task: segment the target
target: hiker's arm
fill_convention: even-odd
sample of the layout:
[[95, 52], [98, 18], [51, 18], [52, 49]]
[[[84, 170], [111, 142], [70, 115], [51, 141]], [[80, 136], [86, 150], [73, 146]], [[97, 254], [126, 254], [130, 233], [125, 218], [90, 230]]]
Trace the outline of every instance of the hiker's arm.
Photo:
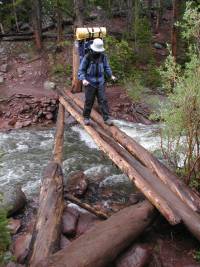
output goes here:
[[88, 61], [86, 56], [84, 56], [83, 60], [81, 62], [78, 72], [78, 79], [81, 80], [81, 81], [86, 79], [86, 73], [87, 69]]
[[104, 61], [103, 59], [104, 66], [104, 70], [106, 75], [110, 78], [112, 77], [112, 71], [109, 64], [108, 60], [106, 56], [104, 56]]

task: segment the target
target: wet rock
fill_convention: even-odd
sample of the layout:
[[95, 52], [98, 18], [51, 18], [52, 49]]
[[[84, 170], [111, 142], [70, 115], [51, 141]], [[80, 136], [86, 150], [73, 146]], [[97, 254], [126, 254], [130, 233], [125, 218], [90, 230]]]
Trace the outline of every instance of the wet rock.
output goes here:
[[79, 236], [83, 234], [87, 231], [93, 227], [98, 223], [101, 221], [94, 215], [88, 212], [84, 212], [86, 213], [81, 213], [79, 219], [77, 227], [77, 236]]
[[119, 258], [116, 261], [116, 267], [141, 267], [146, 266], [146, 264], [150, 262], [151, 252], [152, 251], [148, 248], [140, 245], [135, 245], [126, 252]]
[[23, 128], [23, 122], [19, 121], [17, 121], [15, 125], [15, 129], [18, 129]]
[[23, 127], [26, 127], [31, 125], [32, 121], [33, 120], [28, 120], [24, 122], [23, 123]]
[[56, 84], [53, 82], [49, 81], [45, 81], [44, 84], [44, 88], [48, 90], [54, 90], [56, 88]]
[[23, 77], [22, 76], [26, 71], [24, 68], [20, 67], [18, 69], [17, 67], [17, 72], [19, 77]]
[[64, 210], [62, 221], [62, 233], [67, 235], [74, 236], [76, 233], [76, 229], [78, 221], [79, 216], [79, 212], [75, 209], [68, 207]]
[[4, 77], [2, 76], [0, 76], [0, 85], [4, 83]]
[[53, 118], [53, 114], [51, 113], [47, 113], [45, 116], [47, 120], [52, 120]]
[[25, 206], [26, 202], [26, 197], [24, 193], [21, 189], [20, 187], [13, 186], [12, 188], [11, 186], [6, 188], [5, 187], [4, 191], [0, 191], [0, 195], [2, 199], [2, 200], [0, 203], [0, 208], [7, 210], [8, 214], [8, 216], [10, 216], [19, 211]]
[[66, 184], [66, 190], [64, 191], [72, 193], [75, 196], [80, 197], [84, 195], [88, 187], [88, 183], [87, 179], [85, 175], [82, 171], [79, 171], [74, 173], [69, 176], [68, 176]]
[[16, 124], [17, 120], [17, 118], [15, 117], [11, 119], [8, 123], [8, 125], [13, 126]]
[[30, 233], [25, 233], [21, 235], [17, 237], [17, 238], [14, 242], [12, 246], [12, 251], [17, 261], [18, 262], [23, 264], [24, 263], [29, 251], [29, 248], [32, 236]]
[[16, 219], [10, 218], [8, 224], [8, 228], [11, 234], [14, 234], [12, 235], [16, 234], [21, 226], [21, 221], [18, 219]]
[[63, 235], [61, 235], [60, 245], [60, 249], [64, 249], [65, 248], [71, 244], [71, 241], [68, 239]]
[[2, 64], [0, 68], [0, 72], [6, 73], [8, 70], [8, 64]]

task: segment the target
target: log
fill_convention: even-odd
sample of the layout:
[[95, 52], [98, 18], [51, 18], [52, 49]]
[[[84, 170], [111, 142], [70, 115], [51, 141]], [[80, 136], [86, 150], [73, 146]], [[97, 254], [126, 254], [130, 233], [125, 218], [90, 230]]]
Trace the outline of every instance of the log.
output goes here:
[[74, 241], [67, 247], [39, 263], [35, 267], [83, 267], [105, 267], [115, 259], [117, 255], [129, 246], [144, 230], [152, 221], [155, 214], [153, 206], [149, 202], [145, 201], [137, 205], [126, 208], [115, 214], [105, 221], [100, 222], [94, 227]]
[[102, 150], [108, 155], [111, 159], [123, 172], [127, 174], [131, 181], [133, 181], [138, 189], [142, 191], [145, 195], [158, 209], [169, 222], [173, 225], [177, 224], [181, 221], [180, 220], [179, 216], [170, 208], [166, 202], [158, 193], [154, 191], [150, 184], [146, 182], [140, 173], [139, 173], [122, 158], [108, 143], [104, 141], [96, 131], [90, 126], [85, 126], [83, 121], [83, 117], [68, 103], [67, 103], [63, 97], [58, 98], [60, 101], [69, 113], [81, 124], [92, 137], [95, 142], [99, 147]]
[[63, 190], [63, 175], [61, 166], [62, 162], [62, 153], [64, 130], [64, 108], [60, 103], [59, 108], [57, 122], [57, 127], [55, 137], [53, 155], [53, 162], [49, 163], [45, 171], [42, 182], [40, 193], [39, 206], [36, 223], [31, 243], [31, 255], [29, 255], [29, 266], [34, 266], [38, 262], [44, 258], [59, 250], [60, 239], [61, 233], [61, 223], [64, 205]]
[[98, 217], [98, 218], [103, 219], [108, 219], [108, 215], [103, 212], [96, 209], [85, 203], [83, 203], [77, 198], [70, 194], [65, 194], [64, 196], [65, 198], [73, 203], [77, 204], [77, 205], [86, 210], [87, 210]]
[[127, 174], [130, 180], [134, 181], [135, 185], [142, 191], [152, 204], [156, 206], [159, 210], [171, 224], [175, 224], [179, 223], [181, 218], [187, 227], [194, 235], [200, 241], [200, 216], [195, 212], [187, 205], [159, 179], [149, 171], [149, 170], [136, 160], [129, 154], [126, 156], [125, 152], [128, 153], [126, 150], [118, 145], [118, 149], [123, 149], [123, 156], [114, 149], [111, 144], [115, 141], [111, 141], [109, 135], [106, 143], [95, 130], [90, 126], [86, 126], [84, 125], [82, 116], [68, 103], [64, 99], [63, 97], [60, 97], [60, 101], [76, 120], [82, 124], [93, 139], [96, 143], [111, 159], [123, 172]]
[[31, 243], [31, 252], [29, 266], [34, 266], [38, 262], [44, 258], [49, 256], [55, 252], [59, 249], [60, 237], [61, 221], [63, 210], [64, 203], [63, 198], [63, 177], [62, 170], [59, 164], [52, 162], [47, 167], [43, 178], [41, 190], [40, 192], [39, 207], [37, 215], [37, 219]]
[[[157, 159], [147, 150], [130, 137], [125, 133], [115, 126], [110, 127], [105, 124], [102, 119], [99, 113], [93, 110], [91, 114], [92, 119], [97, 122], [100, 126], [110, 133], [113, 138], [118, 142], [147, 167], [155, 173], [159, 179], [160, 179], [175, 193], [189, 206], [195, 211], [200, 212], [200, 199], [198, 195], [185, 185], [183, 181], [182, 181], [175, 175], [162, 163]], [[77, 105], [83, 109], [84, 105], [83, 101], [68, 91], [64, 93], [73, 100]]]
[[64, 124], [65, 110], [62, 104], [59, 103], [59, 109], [57, 119], [56, 129], [56, 133], [55, 135], [56, 137], [54, 141], [53, 156], [53, 160], [58, 163], [61, 164], [62, 162], [63, 151], [64, 135]]
[[77, 93], [82, 91], [82, 85], [81, 81], [78, 80], [78, 71], [80, 63], [80, 58], [78, 48], [78, 42], [75, 41], [73, 47], [73, 74], [72, 87], [72, 91], [73, 93]]

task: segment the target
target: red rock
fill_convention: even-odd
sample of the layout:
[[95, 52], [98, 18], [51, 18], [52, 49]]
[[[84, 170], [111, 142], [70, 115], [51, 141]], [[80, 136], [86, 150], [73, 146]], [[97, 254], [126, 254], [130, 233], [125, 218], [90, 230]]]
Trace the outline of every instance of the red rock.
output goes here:
[[151, 251], [149, 248], [139, 245], [135, 245], [132, 247], [127, 251], [120, 257], [116, 260], [116, 267], [141, 267], [146, 266], [146, 264], [150, 263]]
[[60, 249], [61, 249], [65, 248], [71, 244], [71, 241], [68, 239], [63, 235], [61, 235], [60, 245]]
[[101, 221], [94, 215], [88, 212], [84, 212], [86, 213], [81, 213], [79, 219], [77, 227], [77, 236], [79, 236], [83, 234], [94, 226]]
[[10, 218], [8, 224], [8, 228], [11, 234], [16, 234], [19, 229], [21, 226], [21, 221], [18, 219], [16, 219]]
[[26, 127], [31, 125], [32, 121], [30, 120], [26, 120], [28, 121], [23, 122], [23, 127]]
[[53, 118], [53, 114], [51, 113], [47, 113], [45, 116], [47, 120], [52, 120]]
[[28, 254], [29, 250], [29, 248], [32, 236], [30, 233], [25, 233], [17, 237], [17, 239], [15, 240], [13, 245], [12, 248], [13, 253], [17, 261], [18, 262], [23, 264]]
[[79, 197], [83, 196], [86, 192], [88, 187], [88, 183], [87, 179], [85, 175], [82, 171], [79, 171], [74, 173], [68, 177], [66, 187], [66, 191], [71, 193], [76, 196]]
[[64, 211], [62, 221], [62, 233], [67, 235], [74, 236], [76, 234], [76, 230], [79, 216], [79, 212], [73, 208], [67, 207]]
[[15, 118], [12, 118], [8, 123], [8, 125], [13, 126], [16, 124], [17, 120], [16, 116]]
[[19, 129], [23, 127], [23, 123], [19, 121], [17, 121], [15, 125], [15, 128], [18, 129]]

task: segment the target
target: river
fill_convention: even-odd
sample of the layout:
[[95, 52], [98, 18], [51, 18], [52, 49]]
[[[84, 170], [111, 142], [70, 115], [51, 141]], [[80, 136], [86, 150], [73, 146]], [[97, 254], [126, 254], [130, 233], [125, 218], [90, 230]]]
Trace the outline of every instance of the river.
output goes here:
[[[20, 185], [29, 199], [37, 195], [39, 191], [40, 181], [44, 167], [46, 166], [51, 156], [54, 138], [55, 128], [42, 130], [36, 129], [25, 129], [13, 131], [9, 133], [0, 133], [0, 165], [0, 188], [6, 190], [6, 186], [11, 186]], [[72, 171], [83, 170], [87, 176], [93, 178], [102, 176], [100, 186], [117, 186], [124, 190], [129, 190], [132, 185], [130, 183], [127, 177], [121, 173], [104, 154], [100, 151], [91, 138], [79, 124], [71, 127], [67, 126], [66, 125], [64, 141], [64, 159], [63, 166], [65, 178], [67, 177]], [[136, 140], [146, 148], [156, 154], [159, 149], [160, 140], [159, 137], [159, 125], [145, 125], [116, 120], [115, 123], [120, 129], [124, 131], [130, 136]]]

